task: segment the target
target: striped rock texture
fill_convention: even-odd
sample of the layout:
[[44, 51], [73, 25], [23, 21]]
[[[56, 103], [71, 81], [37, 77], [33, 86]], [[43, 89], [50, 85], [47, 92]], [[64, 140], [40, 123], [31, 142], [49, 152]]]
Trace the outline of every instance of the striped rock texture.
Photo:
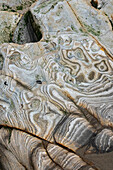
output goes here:
[[[106, 170], [111, 170], [113, 166], [112, 156], [110, 161], [107, 161], [108, 165], [105, 166], [103, 160], [103, 168], [98, 160], [90, 160], [87, 156], [89, 153], [97, 156], [112, 153], [113, 149], [113, 33], [112, 29], [113, 21], [112, 11], [113, 5], [112, 1], [108, 1], [72, 0], [39, 0], [33, 3], [35, 1], [29, 1], [30, 7], [28, 13], [21, 15], [19, 13], [18, 26], [15, 24], [19, 31], [19, 25], [23, 18], [30, 23], [26, 27], [28, 37], [37, 36], [37, 42], [33, 43], [18, 44], [14, 43], [1, 43], [0, 48], [0, 168], [3, 170], [25, 170], [23, 169], [34, 170], [91, 170], [95, 169]], [[2, 13], [12, 15], [12, 11], [0, 11]], [[7, 18], [6, 25], [10, 24]], [[30, 30], [35, 31], [32, 35]], [[13, 12], [14, 16], [18, 12]], [[0, 4], [4, 3], [0, 0]], [[6, 4], [10, 2], [7, 0]], [[20, 42], [27, 42], [23, 40]], [[31, 25], [32, 29], [28, 26]], [[4, 38], [3, 42], [6, 42]]]
[[113, 132], [111, 130], [107, 129], [103, 129], [100, 133], [99, 132], [95, 138], [94, 144], [96, 148], [99, 152], [108, 152], [113, 150]]

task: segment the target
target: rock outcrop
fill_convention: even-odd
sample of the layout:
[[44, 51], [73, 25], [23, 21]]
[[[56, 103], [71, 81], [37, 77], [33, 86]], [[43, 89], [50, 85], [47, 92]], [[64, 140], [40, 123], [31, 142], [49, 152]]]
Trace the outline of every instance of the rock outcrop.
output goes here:
[[[34, 3], [29, 1], [31, 6], [26, 14], [22, 11], [20, 12], [0, 11], [1, 15], [0, 22], [4, 21], [6, 25], [1, 24], [0, 47], [0, 163], [1, 169], [14, 170], [26, 169], [31, 170], [48, 170], [52, 169], [77, 170], [81, 169], [88, 170], [98, 169], [105, 170], [111, 170], [113, 165], [111, 156], [106, 164], [101, 157], [107, 154], [112, 154], [113, 148], [113, 45], [112, 16], [111, 8], [113, 8], [112, 1], [106, 2], [102, 1], [92, 2], [89, 0], [39, 0]], [[10, 24], [11, 28], [5, 31]], [[1, 5], [4, 2], [0, 1]], [[10, 42], [10, 35], [12, 42]]]

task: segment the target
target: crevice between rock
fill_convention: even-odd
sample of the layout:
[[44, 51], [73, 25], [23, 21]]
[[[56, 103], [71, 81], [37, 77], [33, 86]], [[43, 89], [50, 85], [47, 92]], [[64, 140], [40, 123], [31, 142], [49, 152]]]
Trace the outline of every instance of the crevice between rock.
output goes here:
[[34, 20], [33, 19], [32, 15], [30, 11], [29, 11], [23, 15], [16, 28], [13, 34], [12, 38], [12, 42], [19, 44], [31, 43], [40, 41], [42, 38], [42, 34], [40, 30], [40, 26], [35, 24]]

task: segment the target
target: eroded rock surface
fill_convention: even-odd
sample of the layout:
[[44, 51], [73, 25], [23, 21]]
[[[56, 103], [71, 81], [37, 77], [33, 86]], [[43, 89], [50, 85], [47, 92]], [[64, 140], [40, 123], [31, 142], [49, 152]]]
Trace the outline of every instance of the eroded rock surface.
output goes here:
[[[32, 30], [38, 37], [42, 37], [39, 42], [32, 43], [26, 43], [27, 40], [30, 42], [30, 34], [24, 32], [24, 38], [20, 35], [20, 42], [16, 41], [18, 37], [19, 30], [22, 20], [19, 23], [13, 36], [15, 43], [6, 43], [0, 45], [0, 127], [0, 153], [1, 151], [0, 164], [3, 169], [14, 170], [23, 169], [35, 169], [44, 170], [48, 169], [80, 170], [78, 169], [89, 170], [97, 169], [106, 170], [111, 170], [113, 165], [111, 156], [105, 164], [101, 162], [102, 156], [113, 152], [113, 58], [112, 54], [113, 50], [112, 37], [113, 33], [111, 23], [109, 19], [98, 5], [102, 4], [98, 1], [97, 7], [92, 6], [91, 2], [87, 0], [76, 1], [72, 0], [66, 1], [53, 0], [48, 1], [40, 0], [30, 6], [29, 12], [32, 17]], [[93, 155], [94, 153], [99, 160], [98, 162]], [[17, 43], [24, 43], [24, 45], [15, 44]], [[25, 35], [29, 36], [25, 41]], [[28, 31], [27, 25], [24, 30]], [[91, 153], [92, 159], [88, 158]]]
[[29, 5], [30, 7], [32, 3], [36, 1], [37, 0], [15, 0], [17, 1], [13, 0], [0, 0], [0, 10], [5, 11], [7, 11], [12, 12], [10, 11], [14, 12], [18, 12], [17, 11], [20, 13], [24, 13], [22, 11], [29, 7]]
[[0, 11], [0, 44], [6, 42], [10, 42], [12, 38], [13, 31], [14, 31], [21, 17], [21, 15], [17, 13], [11, 12], [10, 13], [6, 11]]

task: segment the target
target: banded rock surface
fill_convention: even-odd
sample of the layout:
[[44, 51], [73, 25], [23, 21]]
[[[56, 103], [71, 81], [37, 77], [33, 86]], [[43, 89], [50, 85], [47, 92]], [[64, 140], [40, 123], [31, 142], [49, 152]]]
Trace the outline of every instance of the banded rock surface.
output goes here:
[[0, 149], [1, 153], [0, 162], [2, 169], [34, 169], [38, 170], [55, 169], [75, 170], [82, 169], [95, 169], [110, 170], [112, 163], [107, 167], [100, 167], [99, 162], [91, 161], [83, 154], [79, 154], [79, 150], [86, 147], [86, 154], [89, 152], [94, 153], [90, 149], [90, 145], [94, 147], [97, 152], [97, 156], [104, 153], [105, 154], [112, 151], [113, 107], [113, 58], [112, 53], [113, 49], [112, 40], [112, 27], [108, 17], [99, 9], [94, 8], [88, 0], [73, 1], [51, 0], [48, 1], [40, 0], [31, 5], [30, 10], [35, 28], [40, 29], [42, 34], [42, 38], [39, 42], [20, 45], [13, 43], [5, 43], [0, 45], [0, 127]]
[[[15, 158], [14, 161], [15, 164], [17, 164], [17, 168], [15, 165], [15, 169], [30, 169], [28, 170], [35, 169], [79, 169], [82, 167], [86, 167], [86, 164], [80, 157], [73, 153], [71, 153], [60, 147], [53, 144], [47, 143], [46, 146], [47, 144], [46, 148], [44, 145], [44, 141], [20, 131], [16, 130], [12, 130], [10, 131], [7, 129], [2, 128], [0, 131], [1, 136], [0, 141], [1, 149], [0, 147], [1, 152], [4, 152], [6, 163], [4, 159], [1, 163], [3, 167], [4, 166], [9, 169], [12, 168], [13, 164], [12, 162], [9, 162], [10, 158], [10, 154], [11, 155]], [[7, 152], [9, 152], [9, 156], [8, 158]], [[22, 143], [24, 144], [20, 146], [20, 143]], [[26, 142], [27, 140], [27, 144]]]
[[107, 129], [103, 129], [96, 137], [95, 140], [95, 144], [94, 144], [99, 152], [108, 152], [112, 150], [113, 148], [113, 132], [111, 130]]

